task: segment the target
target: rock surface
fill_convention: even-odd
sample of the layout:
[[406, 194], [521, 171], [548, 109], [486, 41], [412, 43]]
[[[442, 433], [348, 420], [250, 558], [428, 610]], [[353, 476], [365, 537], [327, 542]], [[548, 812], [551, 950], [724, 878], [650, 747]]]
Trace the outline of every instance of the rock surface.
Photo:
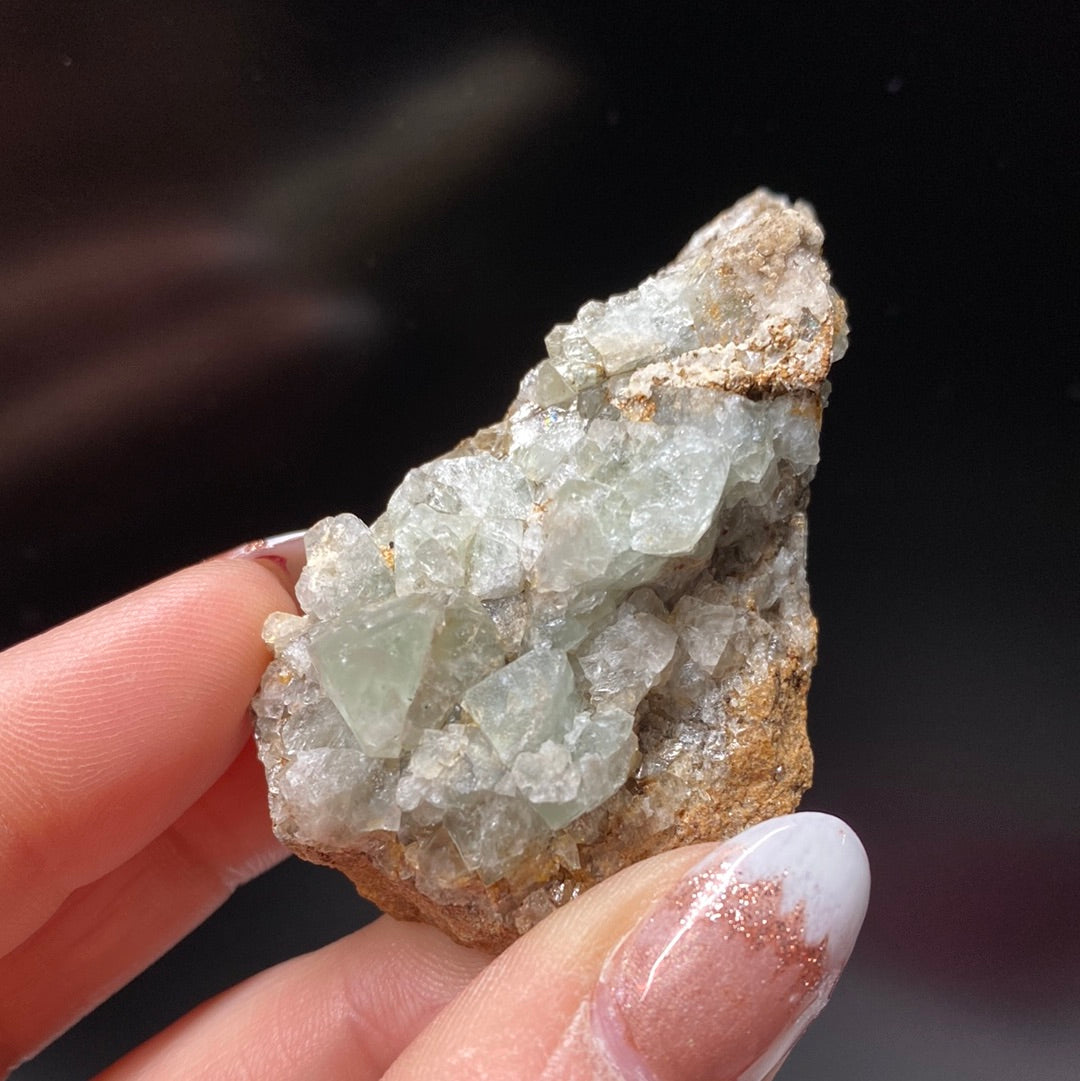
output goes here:
[[305, 616], [274, 615], [264, 634], [275, 655], [255, 702], [257, 741], [268, 776], [272, 817], [279, 837], [302, 856], [343, 869], [363, 893], [396, 917], [430, 921], [464, 942], [499, 950], [553, 909], [628, 863], [675, 845], [728, 836], [759, 820], [793, 810], [812, 778], [804, 708], [817, 637], [805, 579], [806, 502], [815, 467], [826, 374], [846, 346], [845, 312], [821, 255], [822, 232], [810, 208], [759, 189], [702, 228], [673, 263], [628, 293], [588, 304], [546, 338], [547, 357], [526, 375], [505, 419], [407, 475], [371, 529], [349, 513], [322, 520], [306, 534], [307, 563], [296, 592]]

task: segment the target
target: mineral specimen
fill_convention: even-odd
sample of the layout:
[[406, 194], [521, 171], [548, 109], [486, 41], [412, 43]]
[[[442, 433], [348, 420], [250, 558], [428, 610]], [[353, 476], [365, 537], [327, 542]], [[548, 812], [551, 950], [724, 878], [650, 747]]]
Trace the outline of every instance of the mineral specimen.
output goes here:
[[546, 358], [527, 373], [505, 419], [407, 475], [371, 528], [349, 513], [323, 519], [306, 536], [307, 563], [296, 590], [304, 615], [276, 614], [264, 634], [275, 654], [256, 700], [257, 736], [278, 837], [306, 858], [337, 866], [391, 915], [429, 920], [463, 942], [499, 949], [550, 911], [631, 861], [688, 841], [723, 838], [760, 819], [792, 810], [811, 779], [804, 704], [817, 637], [805, 580], [805, 507], [816, 462], [826, 374], [846, 345], [845, 311], [821, 255], [822, 232], [810, 208], [759, 189], [697, 232], [675, 262], [628, 293], [583, 306], [575, 320], [550, 332]]

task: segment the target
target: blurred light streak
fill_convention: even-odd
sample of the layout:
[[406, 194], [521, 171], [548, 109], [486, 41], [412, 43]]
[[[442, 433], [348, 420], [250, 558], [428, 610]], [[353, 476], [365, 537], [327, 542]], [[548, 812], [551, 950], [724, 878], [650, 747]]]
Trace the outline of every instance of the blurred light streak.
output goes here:
[[355, 349], [375, 336], [380, 318], [373, 302], [355, 290], [346, 298], [334, 297], [326, 283], [341, 262], [361, 263], [372, 243], [401, 244], [433, 214], [512, 155], [512, 150], [569, 98], [577, 81], [569, 71], [529, 44], [499, 42], [468, 56], [443, 71], [402, 87], [377, 120], [345, 134], [318, 152], [272, 169], [244, 193], [240, 179], [231, 222], [215, 223], [163, 209], [156, 221], [114, 219], [94, 234], [62, 235], [0, 268], [0, 365], [4, 385], [0, 405], [0, 493], [59, 471], [78, 475], [86, 452], [116, 443], [128, 432], [173, 438], [174, 421], [226, 390], [261, 384], [323, 347]]

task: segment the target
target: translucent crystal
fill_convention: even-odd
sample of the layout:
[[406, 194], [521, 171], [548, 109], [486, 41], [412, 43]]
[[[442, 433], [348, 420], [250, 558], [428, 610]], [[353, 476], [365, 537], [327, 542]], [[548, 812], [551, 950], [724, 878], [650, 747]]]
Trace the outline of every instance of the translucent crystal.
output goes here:
[[394, 593], [394, 582], [384, 557], [367, 526], [353, 514], [342, 514], [318, 522], [306, 536], [307, 560], [296, 587], [297, 598], [304, 611], [320, 619], [330, 618], [346, 606], [359, 600], [373, 601]]
[[579, 664], [588, 683], [588, 692], [593, 702], [615, 705], [632, 714], [647, 692], [658, 683], [665, 669], [673, 657], [678, 636], [669, 623], [648, 613], [628, 610], [596, 636], [587, 649], [579, 653]]
[[402, 750], [407, 715], [420, 682], [441, 614], [439, 606], [425, 598], [414, 596], [346, 609], [338, 623], [322, 625], [312, 636], [311, 653], [314, 666], [326, 693], [353, 732], [362, 751], [375, 758], [397, 758]]
[[816, 462], [825, 375], [846, 344], [845, 314], [821, 255], [822, 232], [809, 208], [759, 190], [696, 233], [675, 262], [627, 293], [588, 304], [546, 338], [547, 356], [525, 376], [505, 418], [440, 458], [409, 472], [370, 529], [351, 514], [323, 519], [306, 536], [307, 564], [296, 591], [304, 616], [271, 616], [263, 636], [276, 653], [256, 701], [257, 731], [277, 833], [304, 855], [340, 864], [393, 910], [409, 915], [446, 903], [446, 928], [463, 940], [498, 944], [626, 861], [670, 844], [723, 834], [756, 815], [790, 810], [810, 778], [803, 703], [816, 639], [805, 584], [805, 503]]
[[562, 735], [569, 729], [580, 705], [572, 669], [564, 652], [547, 649], [535, 649], [488, 676], [467, 691], [461, 701], [463, 714], [473, 721], [487, 737], [504, 763], [511, 765], [520, 752], [537, 749], [543, 741]]

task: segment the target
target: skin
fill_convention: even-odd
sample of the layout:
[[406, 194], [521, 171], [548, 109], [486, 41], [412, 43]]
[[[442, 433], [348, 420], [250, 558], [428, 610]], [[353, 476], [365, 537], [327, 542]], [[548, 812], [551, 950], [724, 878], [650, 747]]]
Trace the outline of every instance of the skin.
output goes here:
[[[7, 752], [0, 762], [0, 1003], [0, 1074], [29, 1057], [167, 950], [243, 883], [286, 856], [269, 829], [262, 771], [253, 754], [247, 706], [267, 659], [258, 634], [266, 614], [293, 606], [287, 575], [271, 560], [250, 558], [217, 559], [189, 568], [0, 655], [0, 737]], [[383, 919], [327, 947], [277, 966], [207, 1002], [105, 1072], [108, 1081], [154, 1078], [332, 1079], [539, 1079], [557, 1056], [557, 1076], [569, 1080], [619, 1076], [597, 1060], [592, 1040], [578, 1023], [608, 957], [713, 846], [697, 846], [668, 853], [629, 868], [554, 914], [496, 959], [459, 946], [429, 927]]]

